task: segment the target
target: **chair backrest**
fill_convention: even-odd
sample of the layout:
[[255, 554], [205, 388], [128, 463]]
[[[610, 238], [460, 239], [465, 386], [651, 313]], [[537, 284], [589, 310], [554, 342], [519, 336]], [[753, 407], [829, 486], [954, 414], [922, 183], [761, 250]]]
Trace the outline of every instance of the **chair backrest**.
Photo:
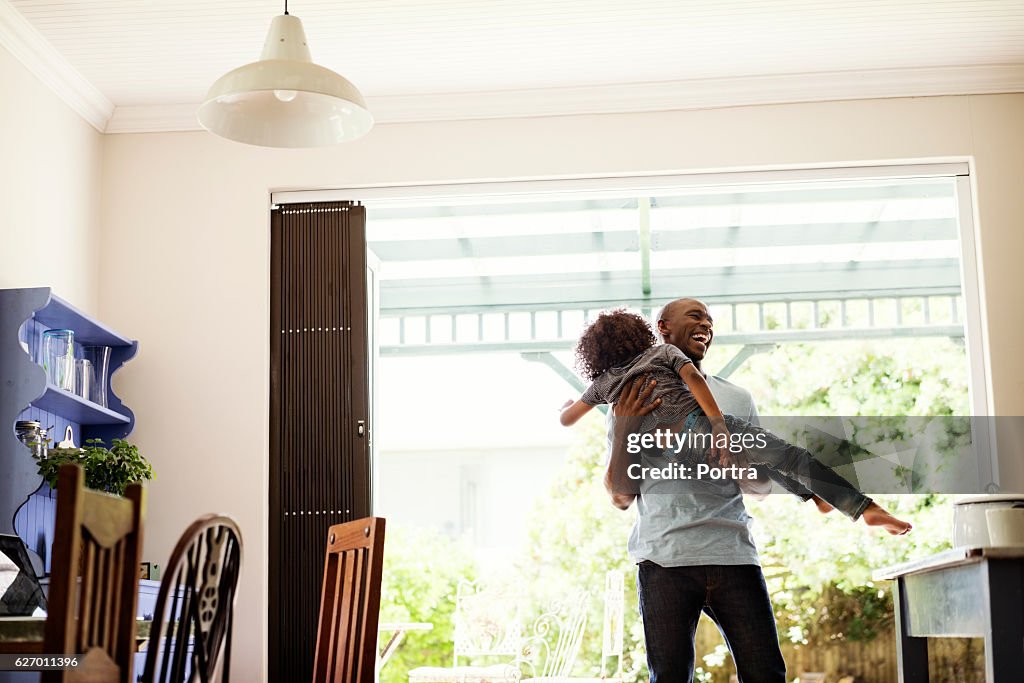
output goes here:
[[[609, 570], [606, 574], [605, 579], [602, 636], [602, 649], [601, 678], [611, 677], [617, 679], [621, 678], [623, 653], [625, 596], [624, 575], [621, 570]], [[616, 658], [616, 668], [613, 673], [608, 670], [608, 660]]]
[[375, 666], [381, 590], [385, 519], [371, 517], [329, 527], [314, 665], [313, 683], [372, 683], [375, 679]]
[[547, 613], [538, 618], [534, 625], [534, 635], [530, 640], [540, 641], [540, 648], [544, 655], [544, 667], [540, 677], [547, 679], [566, 679], [570, 677], [579, 652], [587, 622], [588, 605], [590, 598], [589, 592], [581, 591], [568, 599], [552, 605]]
[[178, 540], [161, 580], [142, 680], [147, 683], [180, 683], [197, 679], [203, 683], [214, 680], [220, 672], [219, 680], [229, 681], [233, 612], [242, 560], [241, 534], [235, 521], [229, 517], [211, 514], [200, 517], [191, 524]]
[[135, 618], [142, 544], [144, 493], [139, 484], [128, 486], [124, 498], [84, 489], [84, 472], [78, 465], [62, 466], [58, 475], [58, 494], [47, 619], [45, 624], [44, 651], [53, 654], [81, 654], [82, 658], [75, 669], [44, 672], [45, 682], [100, 681], [127, 683], [132, 680], [132, 666], [135, 650], [136, 622]]
[[502, 658], [507, 660], [520, 654], [523, 637], [520, 612], [523, 600], [520, 593], [507, 587], [498, 588], [479, 582], [460, 580], [457, 586], [453, 619], [454, 628], [453, 641], [453, 665], [458, 667], [460, 658]]

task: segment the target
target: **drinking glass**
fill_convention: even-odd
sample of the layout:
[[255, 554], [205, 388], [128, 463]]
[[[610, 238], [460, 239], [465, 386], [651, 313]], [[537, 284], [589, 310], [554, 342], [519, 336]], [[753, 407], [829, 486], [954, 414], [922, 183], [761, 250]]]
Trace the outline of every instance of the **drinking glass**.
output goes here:
[[92, 362], [88, 359], [80, 358], [75, 360], [75, 393], [86, 400], [91, 400], [95, 383]]
[[92, 383], [90, 401], [104, 407], [108, 407], [109, 368], [111, 353], [111, 347], [105, 346], [88, 345], [82, 347], [82, 357], [90, 362], [92, 370]]
[[42, 342], [42, 362], [49, 383], [67, 391], [74, 391], [75, 385], [74, 331], [65, 329], [52, 329], [44, 332]]

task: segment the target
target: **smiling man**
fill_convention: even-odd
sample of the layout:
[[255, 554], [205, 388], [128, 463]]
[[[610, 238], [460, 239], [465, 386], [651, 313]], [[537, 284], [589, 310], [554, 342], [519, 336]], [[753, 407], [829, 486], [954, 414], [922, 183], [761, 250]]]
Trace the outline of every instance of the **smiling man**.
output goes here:
[[702, 361], [713, 338], [713, 320], [705, 304], [697, 299], [679, 299], [668, 304], [663, 308], [658, 320], [658, 331], [662, 336], [664, 341], [677, 347], [693, 359], [696, 364]]
[[[638, 564], [638, 587], [651, 683], [688, 683], [694, 676], [694, 634], [702, 610], [719, 625], [732, 654], [739, 676], [744, 683], [785, 683], [786, 667], [779, 646], [775, 620], [739, 486], [734, 479], [700, 479], [689, 482], [683, 491], [670, 494], [655, 493], [642, 482], [639, 491], [624, 491], [613, 483], [621, 480], [616, 469], [624, 464], [613, 447], [604, 483], [616, 506], [626, 510], [635, 500], [638, 514], [627, 545], [631, 556]], [[714, 338], [713, 321], [705, 304], [695, 299], [679, 299], [663, 307], [656, 328], [664, 343], [675, 345], [699, 368]], [[749, 392], [723, 379], [707, 375], [707, 383], [722, 411], [755, 423], [759, 415]], [[615, 442], [615, 415], [636, 415], [650, 410], [644, 393], [624, 392], [609, 419], [609, 439]], [[811, 494], [794, 481], [786, 488], [807, 498]]]

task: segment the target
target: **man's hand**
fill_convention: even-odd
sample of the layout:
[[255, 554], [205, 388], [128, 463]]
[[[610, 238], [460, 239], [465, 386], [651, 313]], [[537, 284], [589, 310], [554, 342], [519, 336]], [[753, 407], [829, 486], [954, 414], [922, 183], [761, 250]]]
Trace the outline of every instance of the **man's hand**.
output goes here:
[[620, 395], [618, 402], [612, 406], [615, 419], [614, 435], [612, 440], [611, 451], [604, 478], [604, 485], [614, 505], [618, 508], [624, 510], [628, 508], [639, 493], [639, 486], [637, 481], [627, 475], [629, 465], [639, 461], [639, 455], [628, 453], [627, 442], [629, 435], [639, 427], [641, 417], [650, 413], [661, 403], [660, 398], [650, 402], [650, 397], [656, 383], [652, 380], [648, 383], [649, 376], [644, 376], [633, 381]]
[[613, 414], [617, 417], [637, 417], [647, 415], [660, 405], [662, 399], [658, 398], [648, 403], [650, 397], [656, 384], [656, 380], [647, 381], [650, 376], [644, 376], [634, 380], [621, 394], [617, 403], [613, 407]]

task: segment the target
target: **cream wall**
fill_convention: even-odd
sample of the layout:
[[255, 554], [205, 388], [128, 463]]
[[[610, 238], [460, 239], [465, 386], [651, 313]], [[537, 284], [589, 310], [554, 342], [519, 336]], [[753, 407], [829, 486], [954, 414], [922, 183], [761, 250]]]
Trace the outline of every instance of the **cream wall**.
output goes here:
[[98, 283], [100, 247], [99, 224], [102, 136], [29, 72], [6, 49], [0, 48], [0, 82], [8, 96], [0, 110], [0, 221], [0, 252], [4, 257], [0, 277], [0, 288], [40, 286], [51, 286], [54, 292], [86, 311], [94, 313], [98, 310]]
[[293, 151], [259, 149], [227, 142], [204, 133], [121, 135], [104, 139], [102, 245], [107, 265], [100, 276], [101, 311], [113, 324], [142, 340], [140, 354], [118, 377], [119, 389], [139, 417], [135, 437], [154, 462], [158, 477], [151, 487], [146, 556], [156, 561], [166, 558], [178, 533], [199, 509], [235, 514], [245, 535], [246, 556], [232, 669], [236, 681], [260, 680], [265, 655], [268, 355], [268, 191], [365, 185], [771, 167], [973, 157], [989, 324], [988, 339], [995, 413], [1024, 415], [1024, 358], [1018, 348], [1024, 322], [1020, 258], [1024, 251], [1024, 191], [1024, 95], [877, 100], [641, 114], [381, 125], [360, 141], [332, 149]]

